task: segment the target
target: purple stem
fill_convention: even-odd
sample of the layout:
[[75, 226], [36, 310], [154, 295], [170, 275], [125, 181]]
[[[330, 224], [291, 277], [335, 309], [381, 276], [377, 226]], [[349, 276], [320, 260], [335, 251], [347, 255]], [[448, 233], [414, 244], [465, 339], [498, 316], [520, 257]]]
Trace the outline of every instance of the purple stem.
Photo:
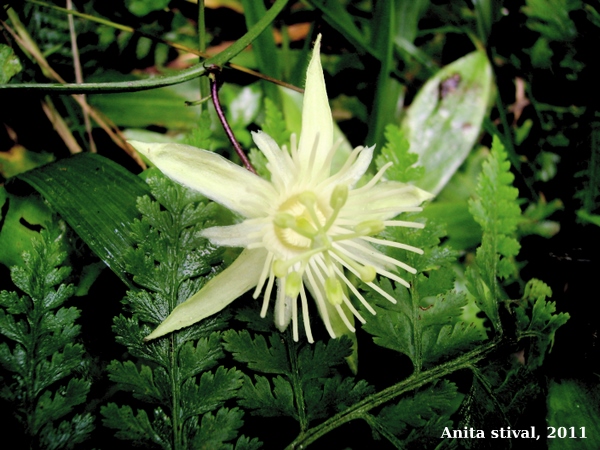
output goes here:
[[255, 174], [257, 173], [235, 137], [233, 132], [227, 121], [227, 120], [221, 106], [218, 96], [218, 89], [219, 87], [217, 79], [218, 68], [210, 68], [206, 68], [211, 72], [209, 76], [212, 100], [219, 119], [221, 122], [226, 134], [246, 169]]

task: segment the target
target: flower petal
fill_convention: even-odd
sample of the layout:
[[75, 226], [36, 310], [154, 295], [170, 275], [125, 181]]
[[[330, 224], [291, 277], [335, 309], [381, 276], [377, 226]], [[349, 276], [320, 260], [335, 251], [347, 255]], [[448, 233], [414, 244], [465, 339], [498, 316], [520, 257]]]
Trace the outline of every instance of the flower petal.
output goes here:
[[204, 229], [201, 233], [202, 236], [208, 239], [214, 244], [218, 246], [237, 247], [247, 247], [250, 243], [260, 242], [262, 235], [253, 238], [252, 234], [261, 230], [265, 225], [261, 222], [256, 220], [254, 221], [248, 220], [241, 223], [229, 226], [218, 226]]
[[147, 341], [162, 336], [171, 332], [191, 325], [220, 311], [237, 298], [257, 284], [267, 253], [263, 248], [254, 250], [244, 250], [236, 260], [226, 269], [208, 282], [202, 289], [187, 300], [176, 307], [166, 319], [150, 334], [143, 339]]
[[268, 168], [271, 174], [271, 181], [278, 191], [286, 189], [294, 180], [296, 168], [290, 155], [279, 147], [279, 145], [266, 133], [260, 131], [256, 132], [252, 132], [252, 137], [255, 143], [268, 160]]
[[431, 199], [433, 195], [415, 186], [403, 183], [391, 181], [385, 181], [377, 184], [366, 190], [359, 189], [352, 191], [347, 203], [343, 211], [345, 217], [361, 214], [365, 220], [386, 220], [396, 216], [400, 213], [419, 206], [424, 201]]
[[375, 146], [361, 149], [355, 149], [355, 151], [359, 152], [358, 155], [354, 161], [347, 160], [346, 164], [335, 174], [324, 181], [323, 185], [327, 184], [333, 186], [340, 184], [345, 184], [351, 187], [353, 187], [364, 174], [367, 171], [372, 159], [373, 153]]
[[170, 143], [146, 143], [135, 141], [128, 141], [132, 146], [160, 169], [166, 176], [179, 183], [198, 191], [210, 199], [246, 217], [255, 217], [263, 215], [263, 211], [272, 203], [272, 199], [275, 193], [270, 183], [245, 169], [232, 163], [218, 154], [186, 145]]
[[[302, 129], [299, 142], [298, 153], [302, 167], [306, 170], [317, 168], [322, 168], [333, 145], [333, 122], [332, 115], [328, 100], [320, 57], [321, 34], [316, 39], [312, 56], [307, 69], [302, 115]], [[318, 139], [316, 149], [314, 143]]]

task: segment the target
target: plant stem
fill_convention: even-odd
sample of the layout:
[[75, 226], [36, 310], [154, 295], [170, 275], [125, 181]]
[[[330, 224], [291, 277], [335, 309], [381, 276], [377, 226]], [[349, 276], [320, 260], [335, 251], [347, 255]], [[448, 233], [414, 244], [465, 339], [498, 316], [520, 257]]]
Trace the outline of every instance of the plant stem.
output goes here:
[[[207, 45], [206, 38], [205, 9], [204, 0], [198, 0], [198, 47], [199, 53], [205, 53]], [[206, 98], [209, 94], [210, 88], [208, 82], [205, 77], [200, 77], [199, 82], [200, 99]], [[204, 106], [200, 103], [201, 110], [209, 106]]]
[[369, 411], [394, 399], [405, 392], [414, 390], [422, 386], [459, 370], [470, 368], [483, 359], [499, 345], [499, 341], [495, 340], [480, 346], [469, 352], [441, 365], [414, 375], [390, 387], [371, 395], [347, 409], [339, 413], [305, 433], [301, 433], [287, 448], [288, 450], [305, 448], [310, 444], [329, 432], [345, 423], [357, 419], [364, 419]]
[[300, 426], [301, 433], [306, 431], [308, 428], [308, 422], [306, 414], [306, 404], [304, 398], [304, 390], [300, 379], [296, 347], [291, 334], [288, 327], [285, 340], [288, 352], [289, 361], [290, 361], [291, 382], [298, 413], [298, 419]]
[[[244, 50], [249, 45], [265, 30], [286, 5], [289, 0], [277, 0], [260, 20], [245, 34], [232, 45], [223, 51], [201, 63], [172, 75], [160, 76], [139, 80], [122, 82], [88, 83], [77, 84], [73, 83], [12, 83], [0, 85], [0, 90], [9, 90], [22, 89], [36, 91], [51, 91], [57, 93], [81, 94], [86, 93], [110, 93], [138, 91], [158, 88], [182, 83], [207, 74], [206, 65], [222, 66]], [[302, 92], [299, 88], [272, 78], [236, 65], [235, 68], [289, 88]], [[55, 6], [35, 0], [29, 1], [44, 6], [53, 7]], [[63, 8], [55, 7], [73, 15], [75, 11], [70, 11]], [[129, 27], [119, 25], [130, 31], [136, 31]], [[191, 53], [198, 53], [193, 49]]]
[[217, 75], [220, 71], [220, 69], [213, 67], [209, 67], [208, 69], [211, 73], [209, 77], [210, 82], [211, 94], [212, 99], [215, 109], [227, 136], [246, 169], [255, 174], [257, 173], [244, 152], [236, 138], [229, 124], [228, 123], [222, 108], [218, 96], [219, 83], [217, 79]]

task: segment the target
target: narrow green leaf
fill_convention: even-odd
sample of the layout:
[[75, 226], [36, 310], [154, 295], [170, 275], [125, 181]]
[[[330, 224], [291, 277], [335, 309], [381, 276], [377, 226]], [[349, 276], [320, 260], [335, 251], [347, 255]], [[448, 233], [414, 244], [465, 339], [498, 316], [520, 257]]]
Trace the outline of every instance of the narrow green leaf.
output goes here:
[[353, 44], [356, 48], [365, 50], [381, 61], [385, 56], [370, 44], [358, 27], [355, 25], [353, 16], [346, 11], [342, 3], [337, 1], [313, 0], [308, 0], [308, 3], [322, 12], [326, 21], [335, 29]]
[[410, 143], [410, 149], [419, 155], [419, 164], [425, 168], [425, 174], [417, 184], [420, 188], [435, 194], [439, 193], [469, 154], [479, 134], [483, 119], [486, 114], [492, 86], [492, 70], [485, 52], [475, 52], [461, 58], [442, 69], [422, 87], [410, 107], [402, 124], [402, 129]]
[[395, 1], [376, 2], [373, 21], [373, 25], [377, 28], [377, 32], [373, 34], [374, 39], [372, 44], [382, 58], [377, 80], [374, 99], [369, 120], [369, 134], [366, 141], [369, 146], [375, 143], [382, 142], [384, 137], [384, 127], [391, 121], [395, 121], [399, 118], [398, 101], [403, 95], [403, 87], [391, 74], [395, 67], [395, 61], [393, 60], [394, 40], [395, 31], [394, 27], [395, 21]]
[[[273, 34], [273, 27], [271, 24], [257, 37], [253, 44], [252, 49], [257, 63], [258, 69], [261, 73], [268, 75], [277, 79], [281, 79], [280, 54], [276, 46]], [[241, 0], [244, 10], [244, 16], [248, 30], [257, 23], [267, 12], [264, 2], [252, 0]], [[268, 97], [279, 104], [279, 98], [278, 89], [272, 83], [262, 82], [262, 85]]]
[[126, 275], [124, 253], [134, 245], [131, 236], [131, 223], [139, 214], [136, 207], [137, 197], [145, 195], [149, 192], [147, 185], [140, 179], [117, 164], [99, 155], [83, 154], [56, 162], [22, 174], [17, 177], [34, 187], [75, 231], [83, 240], [125, 283], [130, 284]]
[[79, 93], [104, 92], [128, 92], [140, 90], [144, 90], [173, 85], [187, 81], [206, 75], [206, 66], [212, 64], [220, 66], [224, 65], [241, 52], [250, 44], [267, 28], [290, 0], [276, 0], [272, 6], [248, 32], [225, 50], [201, 63], [172, 75], [158, 76], [136, 81], [124, 82], [90, 83], [68, 83], [64, 84], [48, 83], [0, 84], [0, 89], [22, 89], [46, 91], [63, 92], [71, 94]]
[[395, 0], [395, 36], [396, 40], [400, 38], [411, 43], [412, 44], [417, 36], [419, 30], [418, 25], [420, 19], [429, 7], [430, 0]]

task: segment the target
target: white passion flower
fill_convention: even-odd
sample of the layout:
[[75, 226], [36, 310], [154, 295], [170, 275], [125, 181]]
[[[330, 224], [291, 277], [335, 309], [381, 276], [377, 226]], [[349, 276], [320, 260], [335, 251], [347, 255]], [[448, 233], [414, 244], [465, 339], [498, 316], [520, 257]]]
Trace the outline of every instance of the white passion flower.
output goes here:
[[308, 67], [302, 115], [302, 129], [299, 141], [292, 135], [290, 148], [280, 146], [264, 132], [253, 132], [253, 139], [268, 161], [267, 167], [271, 174], [270, 182], [214, 153], [181, 144], [130, 143], [170, 178], [201, 193], [245, 218], [240, 224], [205, 229], [202, 234], [217, 246], [244, 247], [239, 257], [226, 269], [207, 283], [202, 289], [176, 308], [145, 340], [153, 339], [197, 322], [221, 310], [248, 290], [254, 288], [254, 299], [263, 294], [261, 316], [266, 316], [275, 282], [277, 286], [275, 305], [275, 323], [282, 332], [292, 321], [294, 340], [298, 340], [298, 308], [301, 307], [307, 340], [314, 342], [310, 325], [307, 289], [316, 303], [318, 311], [331, 337], [354, 330], [354, 316], [364, 324], [364, 319], [349, 299], [349, 291], [374, 315], [374, 310], [345, 274], [351, 273], [394, 304], [395, 299], [372, 282], [378, 274], [408, 287], [408, 282], [394, 272], [398, 268], [414, 273], [413, 268], [378, 251], [372, 244], [394, 247], [421, 253], [420, 249], [400, 243], [374, 237], [387, 227], [423, 227], [418, 223], [394, 220], [402, 212], [419, 211], [421, 202], [432, 197], [429, 193], [410, 185], [382, 180], [387, 164], [368, 182], [360, 187], [354, 187], [367, 170], [372, 159], [374, 147], [358, 147], [352, 151], [344, 165], [335, 173], [331, 173], [332, 160], [337, 148], [333, 141], [333, 122], [320, 61], [320, 39], [319, 35]]

